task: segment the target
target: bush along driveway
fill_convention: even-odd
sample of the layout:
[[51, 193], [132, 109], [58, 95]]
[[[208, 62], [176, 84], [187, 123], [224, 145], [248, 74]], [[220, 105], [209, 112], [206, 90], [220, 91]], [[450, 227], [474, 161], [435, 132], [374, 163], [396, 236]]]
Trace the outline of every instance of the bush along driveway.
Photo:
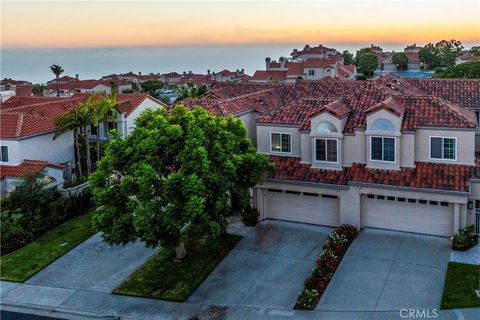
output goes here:
[[327, 287], [348, 248], [356, 236], [358, 231], [354, 225], [342, 225], [329, 235], [324, 246], [324, 250], [319, 258], [316, 262], [311, 275], [304, 281], [304, 290], [299, 293], [294, 309], [303, 310], [313, 310], [316, 306]]

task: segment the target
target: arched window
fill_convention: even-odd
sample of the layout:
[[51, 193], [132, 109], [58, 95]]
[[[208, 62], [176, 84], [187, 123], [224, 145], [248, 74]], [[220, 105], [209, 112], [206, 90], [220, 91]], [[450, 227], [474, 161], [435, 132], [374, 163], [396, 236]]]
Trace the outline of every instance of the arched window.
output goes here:
[[337, 132], [337, 130], [335, 126], [330, 122], [326, 121], [323, 121], [317, 125], [316, 130], [319, 133], [333, 133]]
[[393, 132], [395, 131], [395, 127], [389, 120], [385, 119], [378, 119], [374, 121], [371, 126], [371, 130], [382, 131]]

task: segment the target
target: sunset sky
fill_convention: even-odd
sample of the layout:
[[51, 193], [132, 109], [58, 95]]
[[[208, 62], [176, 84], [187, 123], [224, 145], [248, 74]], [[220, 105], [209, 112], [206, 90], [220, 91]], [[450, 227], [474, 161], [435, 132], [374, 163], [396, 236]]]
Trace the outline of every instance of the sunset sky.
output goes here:
[[237, 2], [224, 0], [211, 2], [163, 1], [85, 1], [51, 2], [1, 1], [1, 48], [56, 48], [160, 45], [248, 44], [315, 43], [319, 41], [326, 43], [423, 43], [453, 38], [469, 43], [480, 42], [480, 0], [455, 1], [394, 1], [390, 0], [374, 1], [268, 1], [249, 1]]

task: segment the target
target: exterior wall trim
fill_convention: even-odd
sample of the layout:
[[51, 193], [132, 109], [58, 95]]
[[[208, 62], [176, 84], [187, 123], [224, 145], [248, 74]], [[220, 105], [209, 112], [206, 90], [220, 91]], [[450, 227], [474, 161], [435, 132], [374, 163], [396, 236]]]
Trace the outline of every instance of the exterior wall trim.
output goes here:
[[378, 188], [403, 190], [407, 191], [411, 191], [429, 193], [439, 193], [443, 194], [460, 195], [464, 196], [469, 194], [469, 192], [459, 191], [444, 190], [438, 189], [418, 188], [412, 187], [396, 186], [392, 185], [378, 184], [373, 183], [355, 182], [348, 182], [348, 185], [355, 186], [365, 186]]
[[258, 126], [262, 126], [279, 127], [285, 127], [296, 128], [300, 128], [300, 126], [298, 125], [281, 124], [267, 123], [261, 123], [256, 121], [256, 125]]
[[267, 182], [278, 183], [296, 185], [303, 185], [307, 186], [318, 187], [334, 189], [345, 189], [343, 190], [349, 189], [349, 187], [345, 185], [328, 184], [322, 183], [309, 182], [293, 180], [289, 180], [277, 179], [268, 178], [264, 180]]

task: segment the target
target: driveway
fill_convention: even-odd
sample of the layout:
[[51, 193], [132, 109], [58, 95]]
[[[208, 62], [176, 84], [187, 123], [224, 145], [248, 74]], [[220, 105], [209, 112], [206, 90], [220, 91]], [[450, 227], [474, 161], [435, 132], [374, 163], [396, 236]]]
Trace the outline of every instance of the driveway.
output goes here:
[[110, 246], [103, 242], [100, 233], [98, 233], [79, 245], [26, 281], [27, 284], [41, 285], [53, 287], [58, 287], [70, 289], [80, 289], [98, 292], [110, 293], [124, 280], [148, 259], [156, 250], [145, 248], [143, 243], [139, 242], [128, 244], [124, 246]]
[[243, 306], [290, 309], [294, 306], [298, 293], [303, 287], [304, 280], [310, 273], [315, 261], [322, 251], [322, 247], [328, 235], [332, 230], [331, 228], [272, 220], [262, 222], [247, 233], [244, 237], [230, 253], [190, 297], [187, 302], [211, 304], [226, 306]]
[[317, 306], [316, 310], [343, 311], [398, 311], [405, 308], [423, 308], [427, 309], [440, 308], [441, 300], [446, 272], [450, 254], [450, 239], [409, 233], [388, 231], [375, 229], [364, 229], [353, 242]]

